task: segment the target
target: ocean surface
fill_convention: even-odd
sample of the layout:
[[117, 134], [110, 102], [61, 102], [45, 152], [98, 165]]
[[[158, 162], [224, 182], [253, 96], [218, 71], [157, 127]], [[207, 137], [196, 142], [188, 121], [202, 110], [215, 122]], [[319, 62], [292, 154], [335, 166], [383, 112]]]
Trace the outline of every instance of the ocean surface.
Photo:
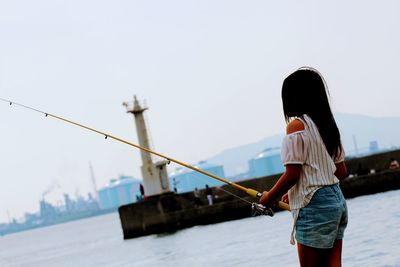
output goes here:
[[[166, 235], [154, 235], [124, 241], [117, 213], [92, 218], [19, 233], [0, 237], [0, 266], [27, 266], [42, 267], [69, 266], [74, 267], [85, 266], [191, 266], [299, 266], [295, 247], [289, 244], [292, 219], [289, 212], [281, 212], [272, 217], [256, 217], [211, 225], [194, 227]], [[349, 224], [345, 234], [343, 253], [343, 266], [400, 266], [400, 190], [348, 199], [349, 217]]]

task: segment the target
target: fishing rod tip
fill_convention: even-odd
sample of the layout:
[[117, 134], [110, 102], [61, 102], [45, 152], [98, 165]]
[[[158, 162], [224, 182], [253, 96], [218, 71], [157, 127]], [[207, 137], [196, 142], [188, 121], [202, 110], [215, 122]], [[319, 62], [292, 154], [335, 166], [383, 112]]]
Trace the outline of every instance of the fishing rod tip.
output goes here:
[[109, 138], [107, 137], [109, 136], [105, 135], [105, 139]]

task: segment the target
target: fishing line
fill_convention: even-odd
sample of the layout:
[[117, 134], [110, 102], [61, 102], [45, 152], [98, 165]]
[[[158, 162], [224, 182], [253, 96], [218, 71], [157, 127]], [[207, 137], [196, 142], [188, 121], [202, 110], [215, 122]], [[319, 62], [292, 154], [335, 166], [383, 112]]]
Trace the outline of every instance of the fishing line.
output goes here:
[[[3, 98], [0, 98], [0, 101], [6, 102], [11, 106], [15, 105], [29, 110], [43, 114], [46, 117], [51, 117], [82, 128], [103, 135], [105, 139], [110, 138], [120, 142], [139, 149], [155, 155], [165, 159], [169, 162], [173, 162], [177, 164], [210, 177], [220, 181], [242, 191], [255, 198], [260, 198], [263, 194], [253, 189], [242, 186], [208, 172], [202, 170], [194, 167], [185, 163], [151, 150], [141, 146], [112, 135], [98, 130], [76, 122], [35, 108]], [[279, 201], [278, 204], [279, 207], [286, 210], [290, 210], [289, 206], [286, 202]], [[251, 203], [257, 205], [260, 210], [264, 206], [257, 204]], [[240, 198], [239, 196], [236, 197]]]
[[231, 195], [251, 205], [252, 210], [251, 214], [253, 217], [261, 215], [271, 216], [271, 218], [274, 214], [273, 210], [262, 205], [254, 202], [251, 202], [229, 191], [224, 189], [221, 187], [219, 187], [218, 190], [222, 190], [222, 191]]
[[247, 204], [251, 204], [253, 203], [249, 201], [229, 191], [224, 189], [221, 187], [219, 187], [218, 190], [220, 190], [226, 193], [236, 197], [237, 198], [242, 200], [243, 201], [249, 203]]

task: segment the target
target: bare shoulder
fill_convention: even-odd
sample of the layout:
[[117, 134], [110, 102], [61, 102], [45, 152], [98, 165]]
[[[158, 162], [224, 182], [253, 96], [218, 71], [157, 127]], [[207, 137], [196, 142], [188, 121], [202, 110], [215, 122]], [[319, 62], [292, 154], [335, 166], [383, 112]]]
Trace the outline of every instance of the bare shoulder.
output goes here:
[[294, 119], [288, 124], [286, 129], [286, 133], [289, 134], [296, 132], [301, 131], [305, 129], [304, 125], [302, 121], [298, 119]]

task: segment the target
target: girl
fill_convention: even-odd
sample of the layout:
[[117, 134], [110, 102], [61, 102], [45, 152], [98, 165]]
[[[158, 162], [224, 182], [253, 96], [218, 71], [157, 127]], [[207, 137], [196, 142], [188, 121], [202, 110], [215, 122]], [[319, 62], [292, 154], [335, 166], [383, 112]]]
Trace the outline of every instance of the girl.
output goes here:
[[289, 203], [294, 219], [294, 224], [290, 242], [294, 245], [294, 235], [297, 241], [298, 254], [301, 266], [341, 266], [341, 258], [343, 234], [347, 224], [347, 209], [345, 201], [339, 186], [339, 181], [345, 178], [347, 174], [344, 158], [344, 152], [340, 138], [340, 134], [329, 105], [327, 89], [323, 78], [315, 69], [304, 67], [294, 72], [284, 80], [282, 91], [283, 110], [287, 125], [287, 132], [282, 145], [282, 161], [286, 168], [284, 173], [269, 192], [264, 192], [259, 203], [271, 208], [277, 198], [283, 195], [282, 201]]

